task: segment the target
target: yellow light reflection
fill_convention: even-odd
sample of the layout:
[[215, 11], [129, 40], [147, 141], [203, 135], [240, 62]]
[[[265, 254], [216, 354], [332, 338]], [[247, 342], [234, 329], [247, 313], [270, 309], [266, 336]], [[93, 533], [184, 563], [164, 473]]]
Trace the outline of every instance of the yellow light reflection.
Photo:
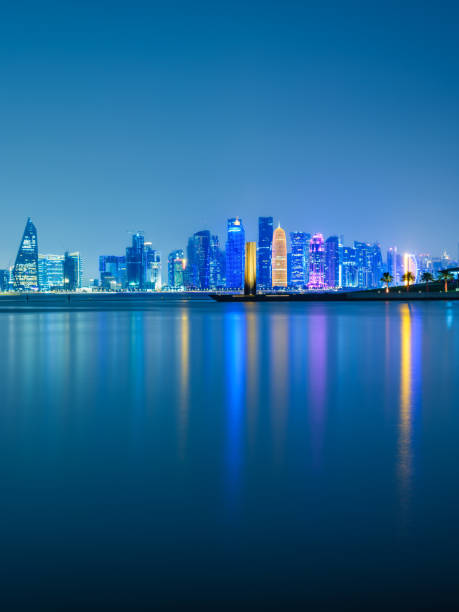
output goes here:
[[179, 406], [179, 455], [182, 460], [185, 456], [188, 423], [189, 401], [189, 382], [190, 336], [188, 312], [184, 309], [180, 321], [180, 334], [179, 338], [180, 346], [180, 383]]
[[403, 495], [402, 501], [406, 503], [409, 492], [412, 469], [412, 450], [411, 446], [412, 430], [412, 324], [410, 308], [408, 304], [401, 305], [401, 348], [400, 391], [400, 411], [399, 432], [398, 455], [399, 459], [398, 464], [399, 477]]

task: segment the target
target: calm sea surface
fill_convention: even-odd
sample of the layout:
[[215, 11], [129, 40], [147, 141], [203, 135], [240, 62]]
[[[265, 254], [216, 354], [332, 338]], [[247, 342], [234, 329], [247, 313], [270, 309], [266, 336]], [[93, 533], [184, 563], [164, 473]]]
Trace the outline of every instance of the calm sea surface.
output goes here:
[[253, 304], [218, 304], [202, 302], [165, 302], [144, 310], [36, 311], [0, 312], [0, 604], [3, 609], [156, 609], [180, 607], [241, 608], [241, 604], [278, 609], [350, 609], [398, 604], [408, 609], [452, 609], [459, 596], [459, 303]]

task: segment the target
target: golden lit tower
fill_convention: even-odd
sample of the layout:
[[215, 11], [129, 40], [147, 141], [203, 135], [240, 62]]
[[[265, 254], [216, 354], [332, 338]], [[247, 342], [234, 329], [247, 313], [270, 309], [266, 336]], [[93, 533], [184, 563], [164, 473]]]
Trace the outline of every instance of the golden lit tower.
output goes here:
[[247, 242], [245, 250], [245, 276], [244, 293], [247, 295], [255, 295], [256, 293], [256, 242]]
[[272, 251], [272, 287], [287, 287], [287, 245], [285, 232], [279, 225], [273, 234]]

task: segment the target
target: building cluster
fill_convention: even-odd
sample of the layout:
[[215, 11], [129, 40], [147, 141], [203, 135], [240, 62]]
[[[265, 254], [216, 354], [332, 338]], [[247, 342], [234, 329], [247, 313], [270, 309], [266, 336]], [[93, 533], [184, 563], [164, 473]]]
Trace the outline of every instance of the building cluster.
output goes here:
[[[189, 239], [186, 249], [177, 249], [168, 254], [166, 274], [162, 274], [161, 253], [145, 240], [142, 232], [135, 233], [124, 255], [100, 255], [99, 260], [100, 278], [92, 281], [92, 287], [107, 291], [239, 291], [243, 289], [247, 268], [256, 280], [256, 289], [262, 291], [308, 291], [379, 288], [384, 284], [382, 277], [385, 272], [389, 273], [395, 286], [402, 284], [404, 275], [409, 271], [416, 282], [426, 271], [434, 275], [442, 269], [457, 265], [445, 252], [441, 258], [431, 258], [428, 254], [400, 254], [395, 247], [390, 248], [384, 260], [380, 244], [355, 241], [352, 246], [344, 244], [341, 236], [330, 236], [325, 239], [321, 233], [290, 232], [288, 236], [282, 227], [274, 228], [273, 217], [258, 217], [258, 243], [246, 242], [245, 232], [242, 220], [237, 217], [228, 219], [225, 246], [221, 246], [218, 236], [207, 230], [195, 232]], [[62, 255], [38, 254], [37, 231], [32, 221], [28, 219], [14, 266], [9, 270], [0, 270], [0, 291], [13, 290], [38, 290], [43, 291], [76, 290], [82, 287], [82, 266], [80, 253], [66, 253]]]
[[0, 291], [6, 291], [10, 290], [17, 291], [74, 291], [82, 287], [82, 281], [83, 275], [81, 258], [78, 252], [59, 254], [40, 254], [38, 250], [38, 240], [36, 227], [29, 217], [19, 247], [14, 266], [10, 269], [0, 270]]

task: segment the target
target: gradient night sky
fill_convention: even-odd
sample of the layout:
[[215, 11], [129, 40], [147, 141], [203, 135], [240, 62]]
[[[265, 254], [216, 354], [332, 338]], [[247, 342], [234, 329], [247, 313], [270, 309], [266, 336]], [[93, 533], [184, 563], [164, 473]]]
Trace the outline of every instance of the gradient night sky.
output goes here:
[[38, 228], [40, 253], [80, 249], [88, 275], [96, 274], [98, 254], [123, 254], [130, 232], [141, 228], [165, 258], [171, 249], [184, 247], [191, 232], [206, 228], [218, 232], [223, 243], [227, 216], [241, 215], [249, 239], [256, 239], [257, 216], [271, 214], [287, 230], [344, 234], [345, 241], [366, 240], [439, 254], [444, 247], [456, 258], [459, 235], [459, 3], [453, 2], [368, 1], [361, 2], [223, 1], [104, 2], [99, 1], [8, 2], [0, 10], [0, 268], [13, 262], [26, 219], [30, 215]]

